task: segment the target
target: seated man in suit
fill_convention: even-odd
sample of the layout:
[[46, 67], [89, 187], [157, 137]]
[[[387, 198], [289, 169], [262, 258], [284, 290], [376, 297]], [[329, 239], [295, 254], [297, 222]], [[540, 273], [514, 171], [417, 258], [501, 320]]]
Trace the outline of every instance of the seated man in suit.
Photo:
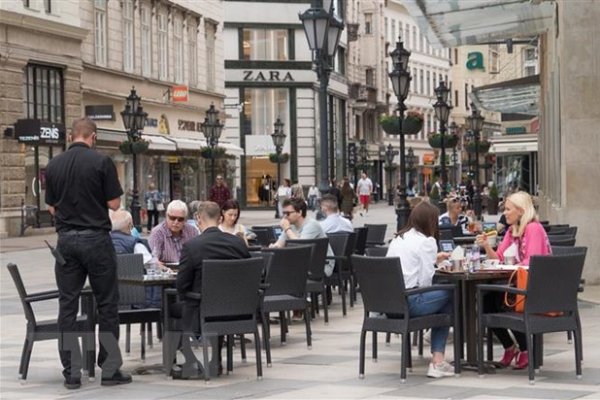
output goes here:
[[[199, 302], [186, 296], [190, 292], [200, 293], [202, 285], [202, 265], [204, 260], [210, 259], [217, 260], [250, 258], [248, 248], [242, 239], [234, 235], [221, 231], [218, 227], [221, 211], [217, 203], [206, 201], [199, 205], [196, 213], [198, 225], [202, 234], [190, 240], [183, 245], [176, 285], [180, 298], [184, 301], [182, 313], [182, 319], [184, 331], [184, 339], [182, 345], [182, 351], [186, 359], [183, 369], [183, 377], [188, 376], [190, 370], [197, 361], [190, 348], [190, 340], [193, 334], [199, 333], [199, 322], [198, 318], [199, 308]], [[222, 345], [222, 338], [219, 338], [219, 371], [223, 370], [221, 365], [220, 349]], [[192, 374], [198, 374], [196, 369]]]

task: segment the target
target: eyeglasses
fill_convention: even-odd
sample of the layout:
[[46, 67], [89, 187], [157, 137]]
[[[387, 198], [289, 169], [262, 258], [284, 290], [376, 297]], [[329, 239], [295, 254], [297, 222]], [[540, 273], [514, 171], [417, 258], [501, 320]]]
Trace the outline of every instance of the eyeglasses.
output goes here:
[[294, 210], [292, 211], [282, 211], [282, 213], [284, 216], [288, 216], [292, 214], [298, 212]]
[[168, 215], [169, 220], [172, 221], [183, 222], [185, 219], [185, 217], [178, 217], [170, 215]]

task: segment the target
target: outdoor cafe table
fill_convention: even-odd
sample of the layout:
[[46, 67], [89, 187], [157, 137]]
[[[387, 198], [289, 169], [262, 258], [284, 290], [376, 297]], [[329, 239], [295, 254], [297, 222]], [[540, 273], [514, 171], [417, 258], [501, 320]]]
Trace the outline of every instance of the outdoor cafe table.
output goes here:
[[448, 272], [437, 270], [435, 276], [435, 281], [459, 282], [461, 293], [460, 297], [461, 301], [461, 324], [462, 330], [461, 339], [455, 336], [454, 340], [460, 340], [466, 344], [466, 366], [477, 366], [477, 315], [476, 304], [477, 306], [476, 293], [478, 284], [501, 280], [507, 281], [512, 271], [508, 270], [481, 270], [474, 272], [463, 271], [459, 272]]

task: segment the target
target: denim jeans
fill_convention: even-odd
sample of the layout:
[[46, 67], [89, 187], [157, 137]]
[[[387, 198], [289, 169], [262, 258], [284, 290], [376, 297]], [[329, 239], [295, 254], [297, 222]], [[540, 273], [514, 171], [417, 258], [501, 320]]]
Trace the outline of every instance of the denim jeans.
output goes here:
[[[451, 313], [453, 308], [451, 292], [444, 290], [435, 291], [412, 295], [408, 297], [409, 310], [410, 316], [422, 316], [440, 313]], [[432, 328], [431, 337], [431, 352], [440, 352], [444, 353], [447, 339], [449, 331], [449, 327]]]

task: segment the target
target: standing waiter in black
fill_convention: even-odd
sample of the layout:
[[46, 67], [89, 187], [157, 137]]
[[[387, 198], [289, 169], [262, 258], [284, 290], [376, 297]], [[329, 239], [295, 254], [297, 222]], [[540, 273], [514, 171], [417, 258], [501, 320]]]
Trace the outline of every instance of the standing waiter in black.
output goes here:
[[100, 347], [97, 364], [102, 368], [101, 384], [105, 386], [130, 383], [131, 376], [121, 372], [122, 358], [118, 344], [119, 330], [116, 255], [110, 236], [111, 224], [107, 209], [117, 210], [120, 206], [120, 197], [123, 193], [114, 164], [110, 158], [93, 150], [96, 139], [96, 125], [91, 119], [81, 118], [73, 123], [71, 134], [72, 143], [67, 151], [52, 159], [47, 165], [45, 202], [49, 205], [49, 212], [54, 215], [58, 241], [57, 248], [64, 258], [65, 264], [57, 262], [55, 266], [55, 275], [59, 293], [59, 308], [58, 323], [62, 338], [59, 342], [59, 353], [63, 366], [64, 384], [69, 390], [81, 387], [81, 375], [82, 359], [75, 329], [79, 297], [85, 281], [88, 276], [97, 303]]

